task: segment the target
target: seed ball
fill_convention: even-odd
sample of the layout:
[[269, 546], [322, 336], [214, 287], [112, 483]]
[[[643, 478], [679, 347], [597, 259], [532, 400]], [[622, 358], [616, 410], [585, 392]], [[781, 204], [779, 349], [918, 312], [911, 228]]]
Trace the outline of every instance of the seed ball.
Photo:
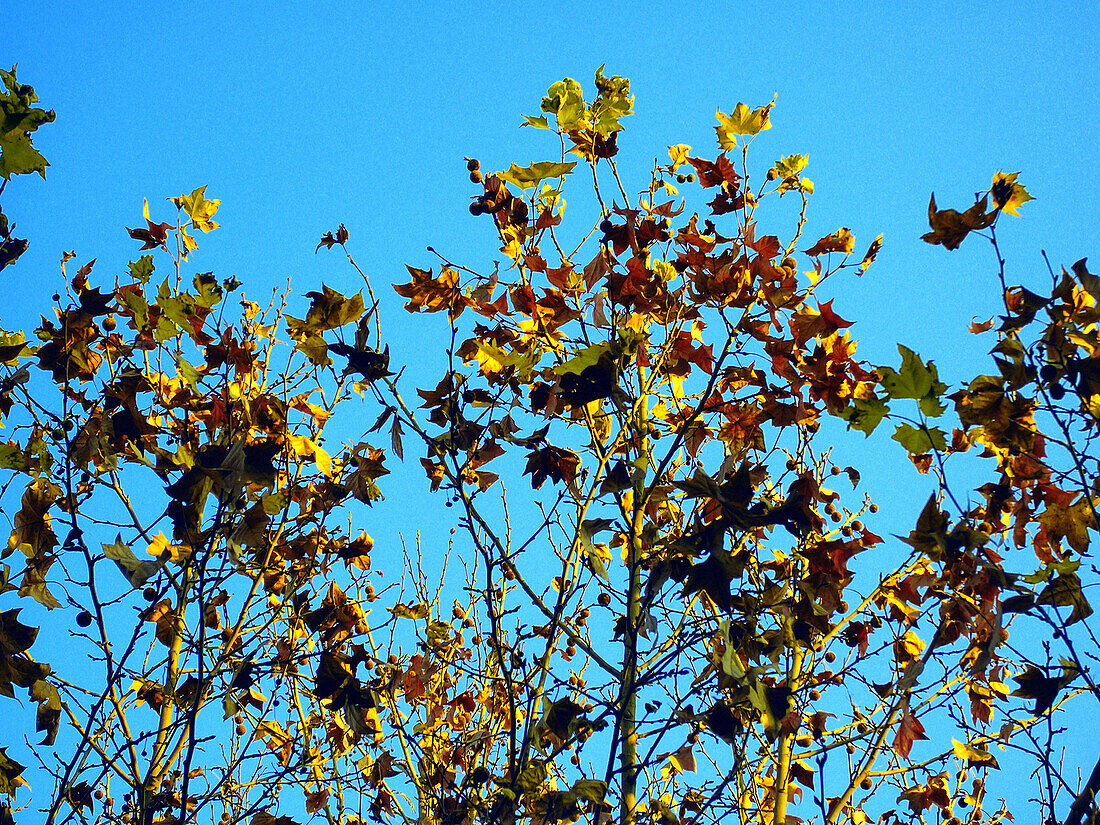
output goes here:
[[117, 320], [112, 316], [108, 316], [103, 320], [102, 325], [105, 330], [109, 332], [113, 331], [117, 326]]
[[469, 177], [472, 183], [481, 183], [484, 178], [482, 174], [479, 170], [475, 170], [470, 173]]
[[782, 267], [790, 269], [797, 269], [797, 262], [795, 258], [791, 256], [787, 256], [782, 260], [781, 265]]
[[476, 159], [469, 159], [467, 162], [467, 167], [468, 171], [473, 172], [480, 170], [480, 162]]
[[866, 777], [860, 782], [860, 787], [864, 790], [870, 790], [873, 786], [873, 782], [870, 777]]
[[851, 525], [853, 529], [859, 531], [863, 531], [864, 527], [863, 521], [858, 520], [854, 520]]
[[687, 180], [690, 184], [691, 183], [695, 181], [696, 177], [693, 173], [689, 173], [687, 176]]
[[484, 210], [482, 204], [476, 201], [470, 204], [469, 209], [470, 214], [475, 216], [483, 214]]
[[815, 689], [810, 691], [809, 695], [810, 701], [816, 701], [820, 699], [821, 695], [820, 691]]
[[678, 183], [682, 184], [686, 182], [686, 176], [682, 174], [678, 174], [676, 177], [677, 184]]
[[835, 662], [837, 656], [835, 652], [830, 650], [825, 653], [825, 660], [830, 663]]
[[869, 511], [873, 514], [878, 512], [880, 507], [876, 504], [872, 503], [869, 507]]
[[57, 292], [52, 295], [52, 301], [57, 302], [61, 301], [60, 300], [60, 296]]
[[610, 220], [604, 219], [599, 226], [600, 231], [606, 234], [610, 233], [613, 229], [613, 225]]
[[147, 601], [151, 602], [155, 601], [158, 595], [159, 595], [156, 589], [152, 587], [148, 587], [143, 590], [143, 598]]
[[76, 619], [77, 624], [82, 628], [86, 628], [92, 624], [92, 614], [86, 610], [79, 613]]
[[610, 605], [611, 599], [609, 593], [600, 593], [597, 600], [600, 606], [606, 607]]
[[246, 732], [246, 728], [243, 724], [239, 724], [235, 726], [235, 731], [238, 736], [244, 736]]
[[767, 171], [766, 176], [767, 180], [772, 181], [776, 180], [778, 176], [777, 170], [773, 167]]
[[841, 470], [838, 466], [834, 465], [830, 468], [831, 475], [835, 476], [841, 474]]

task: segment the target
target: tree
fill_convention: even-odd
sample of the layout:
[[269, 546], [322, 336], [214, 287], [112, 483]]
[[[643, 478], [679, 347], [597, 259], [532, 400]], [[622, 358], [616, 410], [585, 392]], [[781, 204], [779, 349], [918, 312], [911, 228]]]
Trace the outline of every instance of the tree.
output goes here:
[[[34, 337], [3, 332], [3, 416], [13, 438], [0, 448], [14, 550], [27, 560], [0, 588], [20, 605], [3, 611], [1, 690], [30, 696], [45, 743], [33, 750], [56, 784], [41, 800], [48, 821], [296, 823], [314, 815], [332, 822], [676, 822], [917, 821], [933, 811], [945, 820], [996, 823], [1012, 816], [996, 780], [999, 762], [1022, 753], [1038, 771], [1043, 817], [1059, 821], [1058, 795], [1074, 797], [1066, 822], [1084, 821], [1098, 783], [1077, 784], [1052, 757], [1057, 715], [1096, 689], [1085, 645], [1092, 641], [1082, 561], [1096, 526], [1094, 433], [1100, 385], [1092, 375], [1098, 285], [1083, 262], [1054, 280], [1049, 298], [1007, 284], [998, 253], [1005, 309], [994, 350], [997, 371], [950, 395], [932, 362], [901, 346], [898, 367], [865, 364], [825, 289], [874, 263], [881, 236], [858, 259], [849, 229], [804, 242], [811, 185], [802, 154], [763, 167], [755, 160], [775, 103], [718, 114], [716, 157], [673, 145], [637, 195], [619, 174], [617, 146], [633, 103], [628, 80], [598, 71], [591, 101], [573, 79], [554, 84], [525, 125], [555, 136], [552, 159], [489, 174], [467, 160], [478, 193], [469, 211], [499, 236], [503, 263], [480, 269], [440, 258], [395, 287], [413, 313], [440, 314], [451, 338], [439, 381], [392, 371], [381, 294], [312, 290], [304, 317], [292, 316], [292, 297], [226, 306], [238, 283], [191, 271], [199, 234], [214, 230], [219, 203], [200, 189], [173, 199], [176, 219], [128, 230], [144, 253], [112, 289], [93, 286], [93, 261], [81, 266]], [[458, 513], [441, 580], [424, 564], [429, 550], [407, 549], [397, 586], [379, 590], [366, 527], [383, 477], [416, 441], [427, 481]], [[869, 436], [887, 417], [918, 471], [934, 474], [937, 489], [896, 552], [867, 525], [882, 505], [860, 489], [860, 469], [832, 460], [842, 424]], [[930, 241], [954, 249], [973, 231], [996, 243], [996, 222], [1030, 197], [1014, 175], [1001, 174], [966, 213], [930, 208]], [[36, 661], [24, 608], [48, 627], [68, 626], [98, 671]], [[783, 197], [797, 206], [781, 237], [758, 224], [757, 209]], [[952, 475], [970, 447], [981, 482], [969, 497]], [[15, 796], [25, 769], [3, 750], [3, 791]], [[342, 225], [317, 246], [349, 253], [350, 232]], [[959, 427], [937, 427], [952, 400]], [[71, 757], [51, 761], [55, 736]], [[365, 406], [374, 426], [354, 428]], [[1016, 625], [1042, 628], [1029, 642]]]

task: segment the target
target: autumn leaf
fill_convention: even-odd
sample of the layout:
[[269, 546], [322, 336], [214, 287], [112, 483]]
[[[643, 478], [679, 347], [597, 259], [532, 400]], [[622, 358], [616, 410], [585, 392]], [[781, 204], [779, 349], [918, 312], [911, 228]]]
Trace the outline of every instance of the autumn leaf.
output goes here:
[[923, 724], [909, 712], [905, 712], [898, 724], [893, 746], [896, 753], [903, 758], [908, 758], [914, 741], [928, 740]]
[[129, 545], [123, 542], [120, 533], [113, 544], [102, 544], [105, 557], [116, 563], [120, 570], [134, 588], [143, 587], [148, 580], [162, 567], [164, 561], [143, 560], [138, 558], [133, 552]]
[[671, 160], [671, 169], [674, 173], [682, 164], [687, 163], [691, 147], [686, 144], [678, 144], [668, 148], [668, 153]]
[[998, 769], [999, 765], [995, 757], [986, 750], [975, 747], [969, 744], [963, 743], [952, 738], [952, 748], [956, 757], [968, 767], [987, 767]]
[[1014, 216], [1019, 216], [1018, 207], [1024, 203], [1033, 199], [1022, 184], [1018, 183], [1017, 179], [1019, 173], [1006, 173], [999, 171], [994, 174], [990, 191], [995, 209], [999, 210]]
[[765, 106], [752, 110], [744, 103], [738, 103], [731, 114], [726, 115], [719, 109], [715, 115], [720, 124], [714, 128], [718, 137], [719, 144], [723, 151], [728, 151], [736, 147], [736, 136], [753, 136], [772, 127], [770, 119], [770, 112], [776, 102], [774, 98], [773, 101]]
[[207, 200], [204, 195], [206, 187], [205, 185], [194, 190], [189, 194], [170, 199], [177, 207], [183, 209], [191, 219], [192, 226], [206, 233], [218, 228], [219, 224], [211, 220], [221, 204], [220, 200], [213, 199]]
[[835, 232], [818, 240], [811, 248], [805, 251], [806, 255], [817, 256], [834, 252], [838, 252], [846, 255], [851, 253], [854, 248], [854, 238], [847, 228], [842, 227]]
[[498, 173], [498, 177], [505, 182], [511, 183], [523, 189], [530, 189], [535, 187], [544, 180], [559, 178], [569, 174], [576, 167], [576, 162], [557, 162], [546, 161], [531, 164], [526, 167], [520, 167], [513, 163], [508, 170]]
[[873, 241], [869, 247], [862, 260], [860, 266], [861, 273], [866, 271], [875, 260], [881, 249], [882, 243], [883, 235], [879, 234]]
[[955, 210], [938, 210], [933, 193], [930, 200], [928, 211], [930, 227], [932, 231], [922, 236], [923, 240], [933, 245], [942, 244], [949, 250], [957, 249], [970, 231], [987, 228], [996, 220], [997, 211], [987, 212], [987, 199], [983, 197], [962, 214]]
[[0, 70], [0, 78], [5, 88], [0, 93], [0, 176], [6, 180], [15, 174], [26, 174], [37, 172], [45, 179], [45, 170], [49, 163], [33, 145], [31, 134], [44, 124], [55, 121], [55, 112], [32, 106], [39, 100], [32, 87], [18, 82], [16, 78], [16, 66], [9, 71]]

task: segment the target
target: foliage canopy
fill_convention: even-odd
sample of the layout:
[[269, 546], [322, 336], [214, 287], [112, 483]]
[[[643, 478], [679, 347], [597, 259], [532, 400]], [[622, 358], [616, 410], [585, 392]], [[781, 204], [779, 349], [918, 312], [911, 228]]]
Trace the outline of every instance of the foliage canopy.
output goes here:
[[[470, 158], [471, 213], [499, 238], [501, 262], [480, 268], [440, 259], [394, 287], [412, 314], [439, 315], [451, 342], [439, 359], [385, 337], [381, 317], [390, 302], [368, 282], [353, 296], [322, 285], [297, 318], [290, 295], [231, 305], [240, 283], [197, 270], [193, 260], [221, 205], [200, 187], [128, 230], [140, 253], [110, 285], [64, 255], [65, 292], [33, 333], [0, 332], [3, 502], [12, 524], [0, 581], [0, 693], [31, 702], [41, 743], [0, 747], [0, 791], [40, 821], [328, 823], [693, 822], [999, 822], [1012, 817], [1001, 761], [1033, 769], [1042, 816], [1075, 825], [1089, 815], [1100, 776], [1081, 784], [1053, 756], [1060, 715], [1097, 697], [1087, 559], [1096, 522], [1099, 281], [1081, 260], [1039, 292], [1007, 283], [995, 231], [1031, 197], [1014, 174], [999, 173], [965, 212], [929, 205], [929, 242], [954, 250], [972, 233], [991, 241], [1003, 300], [992, 370], [951, 391], [932, 362], [900, 344], [898, 365], [864, 363], [828, 288], [873, 266], [882, 237], [861, 248], [844, 226], [811, 243], [803, 237], [812, 187], [804, 154], [758, 163], [775, 102], [717, 113], [717, 155], [672, 145], [637, 192], [619, 176], [618, 143], [634, 104], [628, 80], [598, 70], [593, 99], [573, 79], [555, 83], [525, 124], [555, 137], [550, 159], [489, 174]], [[427, 486], [454, 507], [453, 537], [440, 580], [422, 548], [385, 548], [386, 569], [375, 569], [370, 508], [412, 442]], [[935, 491], [904, 538], [887, 540], [870, 529], [881, 503], [862, 490], [860, 468], [834, 462], [830, 419], [868, 436], [883, 424]], [[45, 170], [29, 134], [54, 116], [4, 72], [2, 176]], [[38, 662], [29, 617], [72, 638], [70, 661]], [[54, 785], [29, 794], [16, 752], [33, 756]], [[797, 204], [789, 226], [764, 227], [761, 206], [782, 198]], [[317, 244], [355, 264], [343, 224]], [[3, 221], [4, 269], [25, 249]]]

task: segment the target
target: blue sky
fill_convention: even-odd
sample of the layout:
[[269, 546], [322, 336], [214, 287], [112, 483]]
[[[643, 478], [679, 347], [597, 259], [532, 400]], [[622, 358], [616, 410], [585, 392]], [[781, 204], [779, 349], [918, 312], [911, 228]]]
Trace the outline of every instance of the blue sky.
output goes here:
[[2, 205], [31, 249], [4, 277], [0, 326], [31, 328], [62, 284], [58, 263], [63, 251], [76, 250], [78, 263], [95, 257], [101, 279], [122, 271], [139, 247], [124, 231], [141, 223], [142, 199], [148, 197], [155, 221], [175, 217], [165, 199], [207, 184], [207, 197], [222, 199], [219, 231], [201, 238], [195, 267], [240, 279], [254, 299], [291, 280], [298, 295], [324, 282], [351, 293], [361, 286], [340, 255], [313, 253], [321, 234], [346, 223], [354, 253], [388, 303], [384, 321], [405, 362], [439, 356], [385, 285], [406, 280], [404, 265], [431, 266], [428, 244], [454, 260], [485, 268], [498, 253], [488, 223], [471, 217], [464, 156], [478, 156], [486, 170], [555, 157], [546, 134], [518, 128], [551, 83], [571, 75], [590, 90], [595, 68], [632, 78], [636, 115], [626, 120], [619, 161], [638, 186], [669, 144], [690, 143], [701, 155], [714, 157], [714, 110], [765, 104], [778, 94], [772, 128], [752, 146], [761, 165], [793, 152], [810, 155], [806, 175], [816, 183], [805, 246], [842, 225], [852, 229], [860, 251], [881, 231], [884, 251], [864, 278], [844, 280], [829, 293], [872, 363], [895, 363], [898, 340], [936, 361], [948, 383], [973, 372], [993, 340], [966, 334], [971, 317], [988, 318], [999, 306], [992, 255], [974, 238], [955, 254], [922, 243], [929, 194], [935, 191], [940, 207], [966, 207], [998, 169], [1017, 173], [1036, 199], [999, 226], [1012, 281], [1035, 285], [1045, 279], [1041, 248], [1056, 266], [1099, 254], [1100, 190], [1091, 179], [1100, 108], [1095, 56], [1098, 15], [1089, 3], [953, 3], [692, 3], [485, 3], [257, 4], [21, 3], [5, 10], [0, 56], [58, 117], [36, 134], [36, 145], [52, 163], [45, 179], [15, 178], [4, 192]]
[[[124, 228], [140, 225], [142, 198], [149, 198], [155, 221], [175, 218], [165, 199], [207, 184], [206, 196], [221, 199], [220, 230], [203, 238], [194, 266], [241, 279], [247, 296], [259, 300], [290, 279], [298, 296], [324, 282], [351, 293], [362, 286], [341, 255], [313, 253], [320, 234], [346, 223], [352, 249], [376, 287], [393, 299], [383, 316], [390, 339], [417, 345], [394, 353], [398, 364], [419, 363], [441, 353], [420, 322], [404, 313], [386, 285], [407, 280], [403, 265], [430, 266], [429, 244], [454, 261], [487, 268], [500, 255], [489, 224], [466, 210], [476, 188], [467, 180], [463, 156], [477, 156], [487, 170], [556, 157], [548, 134], [518, 127], [553, 82], [570, 75], [590, 89], [595, 68], [630, 77], [637, 103], [619, 143], [623, 175], [643, 189], [653, 162], [677, 142], [714, 157], [714, 110], [765, 104], [778, 94], [771, 130], [760, 135], [751, 150], [761, 168], [787, 153], [808, 154], [807, 174], [815, 183], [805, 242], [849, 226], [860, 249], [883, 232], [884, 248], [867, 277], [841, 279], [826, 292], [873, 364], [895, 363], [897, 341], [936, 361], [949, 384], [973, 373], [994, 341], [965, 333], [971, 319], [991, 317], [999, 306], [991, 252], [978, 238], [952, 254], [923, 243], [930, 192], [943, 207], [966, 207], [997, 170], [1016, 171], [1036, 199], [1000, 227], [1010, 281], [1036, 286], [1045, 280], [1044, 248], [1056, 267], [1095, 253], [1100, 194], [1089, 175], [1100, 109], [1093, 50], [1098, 18], [1086, 3], [1046, 3], [1041, 14], [1023, 3], [922, 4], [752, 3], [664, 3], [640, 7], [612, 1], [595, 8], [577, 3], [424, 4], [374, 3], [353, 10], [334, 4], [256, 6], [240, 3], [172, 5], [32, 3], [8, 11], [0, 64], [19, 63], [19, 75], [59, 117], [37, 133], [36, 143], [52, 164], [46, 179], [13, 178], [2, 204], [32, 246], [8, 277], [0, 325], [31, 328], [61, 279], [57, 264], [63, 251], [76, 250], [78, 263], [97, 257], [99, 277], [113, 276], [138, 252]], [[785, 218], [767, 229], [783, 237], [792, 224]]]

